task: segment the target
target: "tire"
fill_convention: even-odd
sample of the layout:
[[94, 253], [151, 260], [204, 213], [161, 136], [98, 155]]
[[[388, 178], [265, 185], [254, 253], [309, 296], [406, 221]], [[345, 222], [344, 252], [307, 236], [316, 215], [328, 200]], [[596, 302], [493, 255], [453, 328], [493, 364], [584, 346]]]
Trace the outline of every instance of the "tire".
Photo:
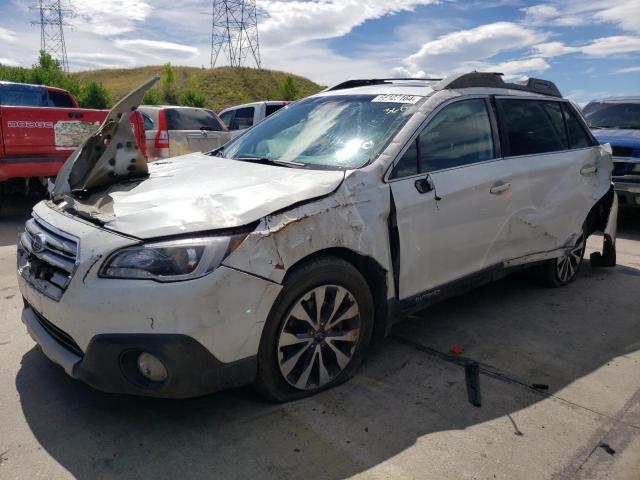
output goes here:
[[586, 237], [582, 234], [568, 253], [561, 257], [547, 261], [539, 267], [539, 273], [538, 278], [544, 286], [551, 288], [556, 288], [568, 285], [573, 282], [576, 278], [583, 260], [586, 247]]
[[[258, 356], [258, 372], [255, 387], [269, 399], [280, 403], [309, 396], [341, 384], [353, 376], [361, 364], [372, 336], [374, 317], [374, 306], [372, 296], [366, 281], [360, 272], [348, 262], [336, 257], [323, 257], [297, 267], [286, 279], [284, 286], [272, 308], [263, 331]], [[316, 302], [322, 304], [319, 313]]]

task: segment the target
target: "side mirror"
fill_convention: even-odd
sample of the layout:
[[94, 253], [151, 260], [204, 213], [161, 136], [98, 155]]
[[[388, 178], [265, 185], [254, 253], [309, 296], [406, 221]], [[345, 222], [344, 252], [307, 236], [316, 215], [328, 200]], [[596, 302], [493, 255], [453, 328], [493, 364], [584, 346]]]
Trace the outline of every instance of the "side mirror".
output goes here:
[[435, 187], [431, 178], [429, 174], [425, 178], [419, 179], [415, 181], [415, 188], [420, 194], [424, 194], [434, 190]]

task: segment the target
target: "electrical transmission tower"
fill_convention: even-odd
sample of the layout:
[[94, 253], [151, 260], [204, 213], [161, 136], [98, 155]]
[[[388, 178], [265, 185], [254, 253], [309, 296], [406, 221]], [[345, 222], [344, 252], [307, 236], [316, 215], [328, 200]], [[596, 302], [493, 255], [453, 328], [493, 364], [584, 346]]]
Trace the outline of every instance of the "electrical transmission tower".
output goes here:
[[261, 68], [256, 7], [255, 0], [213, 0], [211, 44], [211, 67], [213, 68], [218, 61], [221, 51], [231, 67], [245, 66], [248, 57], [252, 58], [258, 68]]
[[68, 61], [64, 36], [63, 27], [65, 25], [64, 18], [72, 15], [72, 10], [61, 7], [61, 0], [39, 0], [38, 4], [33, 8], [39, 12], [39, 20], [32, 22], [32, 24], [41, 25], [41, 50], [49, 54], [55, 59], [59, 61], [63, 70], [67, 72], [69, 71]]

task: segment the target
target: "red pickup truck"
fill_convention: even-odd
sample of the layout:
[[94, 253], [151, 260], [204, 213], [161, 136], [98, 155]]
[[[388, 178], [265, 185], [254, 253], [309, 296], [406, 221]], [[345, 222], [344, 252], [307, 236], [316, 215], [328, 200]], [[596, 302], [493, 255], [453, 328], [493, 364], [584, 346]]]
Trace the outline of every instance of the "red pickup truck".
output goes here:
[[[47, 178], [55, 176], [66, 159], [86, 138], [96, 131], [108, 114], [108, 110], [81, 109], [72, 95], [64, 90], [52, 87], [4, 82], [0, 82], [0, 193], [18, 189], [22, 191], [45, 185]], [[130, 115], [135, 137], [144, 153], [145, 148], [143, 119], [139, 112], [135, 111]]]

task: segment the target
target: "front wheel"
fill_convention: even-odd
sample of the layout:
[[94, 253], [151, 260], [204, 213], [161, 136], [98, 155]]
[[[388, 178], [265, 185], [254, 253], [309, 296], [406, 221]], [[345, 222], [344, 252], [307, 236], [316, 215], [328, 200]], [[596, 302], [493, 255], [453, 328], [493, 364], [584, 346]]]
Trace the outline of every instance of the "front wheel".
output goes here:
[[372, 334], [374, 311], [372, 298], [366, 281], [357, 269], [342, 259], [330, 257], [313, 261], [295, 270], [287, 280], [273, 308], [263, 332], [258, 359], [258, 370], [257, 387], [268, 397], [277, 401], [287, 401], [311, 395], [344, 382], [354, 374], [360, 365]]
[[586, 238], [582, 234], [571, 249], [561, 257], [545, 262], [540, 268], [540, 277], [543, 284], [549, 287], [559, 287], [567, 285], [575, 280], [583, 259], [586, 247]]

